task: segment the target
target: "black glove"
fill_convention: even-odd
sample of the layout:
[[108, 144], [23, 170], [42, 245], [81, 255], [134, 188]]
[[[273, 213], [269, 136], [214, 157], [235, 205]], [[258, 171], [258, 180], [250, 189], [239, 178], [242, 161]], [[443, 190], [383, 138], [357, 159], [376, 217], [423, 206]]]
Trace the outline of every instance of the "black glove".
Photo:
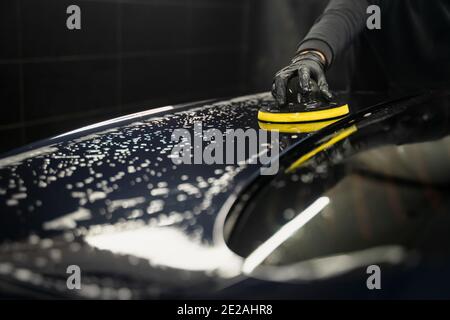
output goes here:
[[300, 89], [299, 93], [302, 99], [300, 102], [309, 100], [314, 88], [318, 88], [319, 96], [328, 101], [332, 100], [333, 96], [329, 90], [325, 75], [325, 63], [319, 54], [311, 51], [305, 53], [301, 53], [294, 57], [291, 64], [279, 71], [275, 76], [272, 88], [272, 94], [277, 101], [279, 105], [285, 105], [287, 98], [288, 82], [294, 77], [298, 76], [298, 81]]

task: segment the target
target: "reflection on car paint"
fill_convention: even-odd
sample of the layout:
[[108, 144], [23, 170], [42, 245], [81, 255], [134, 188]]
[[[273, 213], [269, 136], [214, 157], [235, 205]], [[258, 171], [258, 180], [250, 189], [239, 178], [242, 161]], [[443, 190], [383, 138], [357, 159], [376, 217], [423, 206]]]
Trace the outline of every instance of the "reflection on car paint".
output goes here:
[[[447, 238], [449, 228], [449, 204], [446, 195], [450, 179], [449, 112], [448, 96], [428, 105], [420, 103], [397, 109], [390, 116], [382, 109], [362, 113], [341, 126], [341, 130], [331, 130], [318, 135], [306, 148], [300, 144], [297, 156], [292, 149], [286, 162], [286, 166], [291, 174], [280, 175], [268, 183], [261, 182], [261, 187], [247, 204], [234, 225], [235, 231], [228, 239], [229, 246], [240, 255], [250, 257], [256, 253], [276, 236], [281, 231], [292, 222], [302, 218], [305, 210], [316, 203], [319, 196], [330, 198], [330, 203], [289, 236], [278, 242], [253, 267], [252, 276], [274, 281], [317, 280], [336, 276], [373, 263], [402, 264], [418, 265], [418, 261], [431, 259], [436, 254], [446, 261], [450, 248], [445, 241], [434, 241], [433, 236]], [[429, 236], [423, 228], [428, 224], [442, 219], [442, 226], [434, 227], [435, 234]], [[424, 250], [424, 243], [434, 246], [432, 250]], [[412, 210], [418, 211], [408, 216]], [[347, 123], [356, 123], [349, 127]]]
[[[86, 128], [99, 131], [83, 135], [81, 130], [49, 140], [51, 144], [2, 159], [0, 189], [3, 196], [2, 225], [7, 226], [1, 236], [4, 243], [0, 261], [8, 260], [8, 269], [12, 275], [24, 266], [48, 275], [48, 270], [60, 270], [71, 261], [90, 273], [109, 273], [107, 259], [88, 267], [76, 259], [72, 249], [78, 252], [94, 250], [95, 254], [81, 254], [81, 261], [88, 259], [96, 260], [99, 251], [112, 253], [110, 260], [115, 261], [116, 255], [148, 262], [148, 273], [158, 274], [152, 269], [157, 268], [199, 272], [207, 279], [236, 277], [240, 270], [241, 258], [228, 249], [221, 234], [214, 234], [219, 228], [214, 228], [219, 210], [239, 181], [237, 177], [247, 164], [202, 166], [175, 165], [168, 156], [173, 145], [171, 134], [175, 128], [191, 128], [195, 121], [201, 120], [204, 126], [224, 129], [232, 127], [241, 128], [257, 127], [253, 117], [260, 101], [270, 99], [267, 94], [204, 105], [183, 111], [146, 118], [147, 113], [138, 114], [138, 119], [126, 117], [127, 123], [115, 127], [117, 120]], [[47, 282], [50, 287], [60, 286], [59, 291], [66, 291], [62, 282], [51, 275], [43, 278], [41, 285]], [[133, 267], [129, 265], [120, 272], [127, 276], [134, 271], [125, 270]], [[81, 290], [78, 294], [90, 297], [92, 292]], [[32, 249], [35, 255], [19, 254]], [[39, 267], [33, 266], [34, 259], [40, 261]], [[57, 250], [59, 254], [48, 255]], [[191, 277], [188, 272], [184, 277]]]
[[[282, 149], [281, 159], [286, 169], [303, 155], [310, 155], [296, 170], [287, 174], [283, 171], [260, 184], [259, 166], [242, 163], [231, 165], [174, 165], [169, 156], [173, 143], [170, 138], [175, 127], [192, 130], [195, 121], [202, 121], [204, 128], [218, 128], [223, 132], [230, 128], [259, 128], [256, 113], [262, 104], [274, 103], [268, 93], [212, 103], [187, 105], [181, 110], [175, 106], [159, 114], [144, 113], [115, 120], [57, 137], [19, 151], [0, 160], [0, 291], [3, 283], [29, 295], [119, 299], [209, 296], [224, 294], [228, 289], [246, 296], [246, 279], [253, 278], [270, 296], [270, 281], [312, 280], [338, 276], [368, 263], [383, 262], [397, 265], [411, 258], [411, 247], [382, 238], [367, 221], [369, 215], [360, 195], [367, 186], [379, 203], [377, 190], [388, 190], [388, 206], [398, 206], [398, 189], [372, 184], [389, 173], [377, 170], [381, 162], [366, 162], [365, 166], [356, 167], [370, 154], [381, 154], [375, 159], [386, 158], [385, 146], [438, 139], [448, 135], [446, 117], [442, 116], [449, 108], [448, 104], [425, 108], [422, 101], [392, 103], [337, 122], [317, 133], [288, 132], [279, 135]], [[415, 195], [424, 195], [438, 212], [449, 213], [428, 171], [429, 165], [418, 166], [420, 182], [413, 181]], [[83, 271], [82, 290], [67, 291], [65, 269], [72, 264], [79, 265]], [[300, 214], [316, 201], [327, 197], [331, 201], [307, 219]], [[411, 172], [399, 170], [404, 174], [393, 177], [395, 183], [411, 183]], [[357, 170], [350, 174], [340, 168], [349, 158]], [[366, 186], [359, 176], [370, 167], [371, 180]], [[258, 255], [257, 248], [269, 240], [269, 249]], [[318, 231], [325, 226], [331, 226], [331, 231], [326, 238]], [[359, 129], [340, 137], [341, 130], [355, 127]], [[283, 226], [295, 226], [296, 232], [283, 232]], [[349, 196], [357, 197], [357, 201], [338, 202]], [[394, 146], [397, 156], [407, 148]], [[390, 161], [386, 169], [398, 173]], [[248, 268], [253, 252], [258, 256]], [[383, 226], [393, 226], [391, 217]], [[239, 220], [249, 214], [247, 224]], [[442, 147], [448, 156], [448, 145], [444, 143]], [[344, 202], [357, 207], [340, 207]], [[382, 239], [385, 243], [366, 241]], [[299, 296], [306, 292], [299, 287]], [[441, 175], [444, 185], [449, 181]], [[420, 164], [420, 154], [415, 156]]]

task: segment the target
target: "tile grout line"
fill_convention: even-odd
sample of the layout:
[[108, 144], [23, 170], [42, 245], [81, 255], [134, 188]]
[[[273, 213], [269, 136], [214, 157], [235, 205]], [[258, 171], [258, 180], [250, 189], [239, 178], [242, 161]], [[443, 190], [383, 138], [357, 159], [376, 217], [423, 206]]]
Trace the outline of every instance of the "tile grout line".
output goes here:
[[248, 89], [246, 85], [247, 81], [247, 76], [248, 72], [247, 68], [248, 52], [249, 30], [250, 16], [250, 12], [251, 8], [250, 4], [250, 0], [246, 0], [245, 4], [243, 8], [243, 19], [242, 17], [243, 23], [242, 29], [241, 52], [240, 81], [239, 86], [243, 93]]
[[[206, 0], [201, 3], [197, 3], [191, 2], [187, 0], [181, 2], [177, 1], [165, 0], [117, 0], [120, 3], [141, 5], [148, 6], [157, 6], [178, 7], [182, 7], [191, 6], [197, 8], [216, 8], [220, 9], [225, 8], [236, 8], [242, 6], [231, 2], [224, 3], [226, 2], [218, 3], [211, 3], [211, 1]], [[87, 2], [112, 2], [116, 0], [81, 0]]]
[[[187, 0], [188, 6], [188, 14], [187, 19], [188, 19], [187, 23], [188, 29], [188, 45], [189, 47], [193, 47], [193, 14], [192, 1], [194, 0]], [[186, 72], [186, 78], [188, 79], [192, 79], [193, 73], [193, 60], [192, 55], [191, 55], [187, 57]], [[188, 91], [191, 91], [192, 87], [191, 88], [192, 83], [189, 83]]]
[[[19, 65], [19, 101], [20, 107], [21, 139], [21, 145], [25, 144], [26, 138], [25, 113], [25, 105], [24, 74], [23, 65], [22, 61]], [[17, 11], [17, 26], [18, 48], [18, 54], [21, 61], [23, 57], [23, 48], [22, 25], [22, 1], [18, 0], [16, 9]]]
[[169, 54], [176, 55], [202, 54], [209, 53], [224, 52], [232, 53], [240, 50], [240, 48], [235, 46], [226, 46], [222, 47], [210, 47], [192, 48], [177, 50], [146, 51], [129, 52], [125, 53], [104, 54], [79, 55], [67, 56], [42, 57], [15, 59], [6, 59], [0, 60], [0, 64], [15, 64], [44, 63], [63, 62], [80, 61], [91, 61], [107, 59], [117, 59], [120, 57], [124, 58], [147, 57], [152, 57], [165, 56]]
[[122, 4], [120, 0], [117, 0], [117, 50], [118, 54], [117, 67], [117, 108], [119, 112], [122, 111], [123, 90], [122, 85], [123, 76], [122, 53]]

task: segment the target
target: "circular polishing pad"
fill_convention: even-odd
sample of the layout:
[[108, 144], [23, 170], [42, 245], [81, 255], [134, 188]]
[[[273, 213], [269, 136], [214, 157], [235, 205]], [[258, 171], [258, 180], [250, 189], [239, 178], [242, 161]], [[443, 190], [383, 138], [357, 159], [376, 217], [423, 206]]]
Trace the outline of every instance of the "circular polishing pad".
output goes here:
[[331, 120], [336, 120], [350, 113], [349, 107], [347, 104], [343, 105], [338, 105], [334, 103], [331, 103], [327, 105], [316, 105], [312, 106], [300, 104], [298, 105], [292, 105], [282, 108], [278, 108], [273, 106], [269, 107], [262, 107], [258, 113], [258, 120], [260, 121], [272, 123], [304, 123]]

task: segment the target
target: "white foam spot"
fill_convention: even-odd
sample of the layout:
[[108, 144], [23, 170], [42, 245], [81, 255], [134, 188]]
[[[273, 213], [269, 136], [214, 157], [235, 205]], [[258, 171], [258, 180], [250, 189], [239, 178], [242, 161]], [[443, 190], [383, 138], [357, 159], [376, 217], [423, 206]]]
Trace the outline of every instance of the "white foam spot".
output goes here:
[[91, 219], [91, 214], [89, 210], [81, 207], [76, 211], [59, 218], [46, 222], [42, 225], [45, 230], [61, 230], [75, 228], [77, 225], [77, 221], [86, 220]]

